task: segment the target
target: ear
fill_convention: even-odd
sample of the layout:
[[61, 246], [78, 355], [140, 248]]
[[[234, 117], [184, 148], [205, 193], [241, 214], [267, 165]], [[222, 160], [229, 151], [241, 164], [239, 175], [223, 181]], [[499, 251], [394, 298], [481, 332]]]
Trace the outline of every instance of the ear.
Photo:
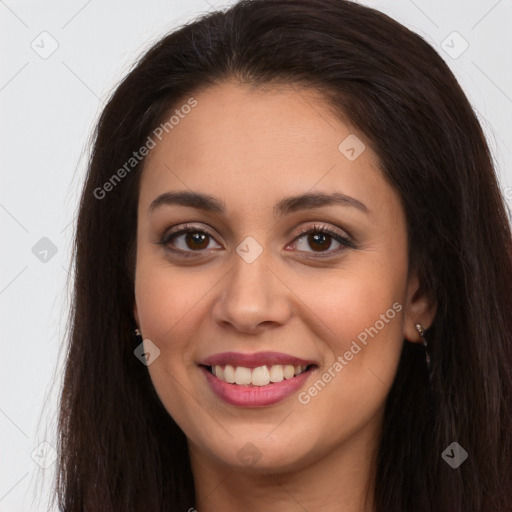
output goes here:
[[432, 325], [437, 309], [437, 301], [423, 290], [421, 288], [418, 276], [415, 274], [409, 278], [407, 285], [407, 289], [404, 318], [404, 338], [411, 342], [418, 343], [424, 342], [414, 325], [419, 324], [426, 330]]

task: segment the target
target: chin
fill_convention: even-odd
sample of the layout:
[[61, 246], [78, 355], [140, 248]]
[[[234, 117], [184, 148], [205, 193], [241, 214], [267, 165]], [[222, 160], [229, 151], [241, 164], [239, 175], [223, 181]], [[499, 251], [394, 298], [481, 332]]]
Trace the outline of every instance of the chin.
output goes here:
[[212, 437], [203, 440], [199, 445], [201, 451], [206, 451], [222, 465], [254, 473], [282, 473], [297, 469], [308, 464], [314, 456], [313, 451], [314, 447], [307, 444], [304, 434], [285, 431], [278, 434], [274, 433], [270, 434], [271, 429], [266, 428], [262, 430], [247, 432], [247, 427], [241, 426], [240, 432], [231, 431], [232, 437], [224, 432], [216, 438], [216, 442], [212, 445]]

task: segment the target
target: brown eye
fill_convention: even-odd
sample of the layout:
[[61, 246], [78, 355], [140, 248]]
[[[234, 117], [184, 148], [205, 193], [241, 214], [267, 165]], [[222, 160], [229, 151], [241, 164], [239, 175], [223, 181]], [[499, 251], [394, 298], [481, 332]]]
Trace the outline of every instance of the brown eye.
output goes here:
[[330, 248], [332, 243], [332, 239], [331, 235], [323, 233], [316, 233], [307, 235], [307, 241], [309, 245], [313, 250], [317, 251], [323, 251]]
[[[316, 253], [321, 256], [327, 256], [336, 254], [348, 248], [355, 248], [355, 246], [348, 237], [344, 236], [336, 231], [326, 227], [314, 226], [301, 232], [295, 240], [294, 245], [299, 251], [308, 253]], [[334, 250], [332, 248], [334, 243]]]
[[189, 249], [194, 250], [207, 248], [209, 235], [205, 233], [199, 232], [189, 232], [185, 234], [185, 243]]
[[209, 233], [192, 226], [191, 227], [185, 226], [181, 229], [164, 236], [160, 243], [173, 252], [182, 253], [201, 252], [207, 249], [216, 248], [214, 249], [222, 248], [221, 246], [211, 247], [211, 242], [215, 242], [213, 236]]

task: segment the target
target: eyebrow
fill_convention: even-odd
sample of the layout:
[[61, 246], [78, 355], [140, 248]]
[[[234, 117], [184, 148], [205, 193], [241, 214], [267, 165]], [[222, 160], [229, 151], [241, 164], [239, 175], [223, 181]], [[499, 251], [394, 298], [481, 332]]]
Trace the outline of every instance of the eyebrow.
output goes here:
[[[370, 215], [370, 210], [361, 202], [354, 198], [338, 192], [332, 193], [306, 193], [299, 195], [286, 197], [278, 202], [274, 207], [274, 214], [281, 217], [293, 212], [318, 208], [325, 206], [337, 205], [340, 206], [350, 206]], [[207, 212], [223, 214], [226, 210], [225, 202], [209, 195], [190, 191], [182, 191], [180, 192], [167, 192], [160, 195], [152, 201], [148, 209], [148, 213], [151, 213], [161, 206], [168, 205], [177, 205], [194, 208]]]

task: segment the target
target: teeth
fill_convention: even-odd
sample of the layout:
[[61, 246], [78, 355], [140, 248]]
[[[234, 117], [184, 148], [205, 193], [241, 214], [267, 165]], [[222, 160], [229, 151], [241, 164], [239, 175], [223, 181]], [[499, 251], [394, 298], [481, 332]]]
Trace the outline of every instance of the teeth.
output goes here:
[[273, 383], [281, 382], [286, 379], [290, 379], [301, 374], [306, 370], [307, 366], [279, 365], [273, 365], [269, 367], [265, 366], [261, 366], [253, 369], [241, 366], [235, 367], [228, 365], [224, 367], [217, 365], [211, 368], [211, 373], [221, 380], [232, 384], [243, 385], [264, 386]]
[[244, 367], [237, 367], [235, 371], [235, 383], [239, 385], [247, 385], [251, 383], [251, 369]]
[[283, 371], [285, 380], [286, 379], [290, 379], [294, 377], [294, 366], [292, 365], [287, 365], [285, 366], [284, 367], [284, 371]]
[[251, 384], [258, 386], [262, 386], [270, 384], [270, 377], [268, 368], [266, 366], [263, 366], [252, 369]]
[[212, 373], [220, 379], [224, 380], [224, 372], [221, 366], [217, 365], [218, 366], [212, 367]]
[[224, 369], [223, 378], [223, 380], [229, 383], [234, 383], [235, 381], [235, 372], [234, 368], [230, 365], [226, 365]]
[[281, 365], [273, 365], [270, 370], [269, 380], [272, 382], [281, 382], [284, 378], [284, 373], [283, 366]]

